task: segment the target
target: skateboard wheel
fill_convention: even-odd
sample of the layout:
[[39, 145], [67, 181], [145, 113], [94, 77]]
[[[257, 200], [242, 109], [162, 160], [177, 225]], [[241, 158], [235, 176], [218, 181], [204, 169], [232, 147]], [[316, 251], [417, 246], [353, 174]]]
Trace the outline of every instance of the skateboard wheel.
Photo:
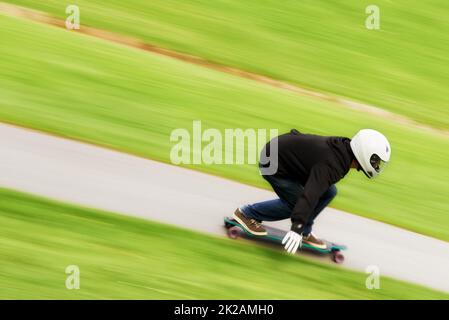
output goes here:
[[237, 239], [239, 236], [240, 232], [240, 228], [235, 226], [231, 227], [227, 230], [227, 232], [228, 236], [232, 239]]
[[229, 229], [230, 228], [233, 226], [231, 223], [227, 222], [225, 222], [225, 228]]
[[344, 255], [340, 252], [338, 251], [334, 251], [332, 255], [332, 259], [335, 263], [339, 264], [343, 263], [345, 258], [344, 259]]

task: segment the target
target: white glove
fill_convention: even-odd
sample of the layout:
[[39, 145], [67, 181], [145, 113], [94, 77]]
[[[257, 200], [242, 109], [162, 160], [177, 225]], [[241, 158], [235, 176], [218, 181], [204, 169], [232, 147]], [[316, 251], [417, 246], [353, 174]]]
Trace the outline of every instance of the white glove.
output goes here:
[[287, 252], [294, 255], [297, 250], [302, 244], [302, 235], [299, 234], [293, 231], [289, 231], [285, 236], [282, 241], [283, 242], [281, 243], [286, 245], [284, 247]]

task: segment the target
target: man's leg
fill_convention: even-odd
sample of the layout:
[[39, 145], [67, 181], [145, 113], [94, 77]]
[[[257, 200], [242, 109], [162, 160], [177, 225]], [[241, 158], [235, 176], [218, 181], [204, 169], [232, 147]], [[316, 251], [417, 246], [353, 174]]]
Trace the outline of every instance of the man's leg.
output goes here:
[[290, 215], [293, 210], [294, 206], [295, 206], [299, 196], [304, 192], [304, 188], [298, 181], [283, 178], [279, 178], [274, 176], [263, 176], [270, 184], [272, 188], [279, 198], [283, 200], [290, 209]]
[[300, 193], [303, 192], [303, 187], [295, 181], [286, 179], [278, 178], [271, 176], [263, 176], [271, 185], [273, 189], [280, 198], [242, 206], [235, 211], [233, 218], [243, 225], [248, 232], [258, 235], [266, 234], [265, 229], [260, 225], [259, 221], [276, 221], [290, 218], [293, 208]]
[[251, 204], [245, 205], [239, 208], [241, 212], [243, 212], [246, 217], [260, 221], [275, 221], [289, 218], [291, 214], [290, 207], [281, 199], [274, 199]]
[[235, 210], [233, 217], [239, 223], [250, 233], [256, 235], [266, 235], [267, 233], [265, 229], [261, 224], [262, 221], [274, 221], [289, 218], [291, 214], [291, 211], [288, 205], [281, 199], [275, 199], [271, 200], [245, 205]]
[[[299, 196], [304, 190], [303, 186], [298, 182], [292, 180], [280, 178], [272, 176], [263, 176], [269, 182], [273, 189], [280, 198], [276, 199], [243, 206], [234, 213], [234, 218], [237, 216], [245, 220], [247, 224], [247, 230], [256, 234], [266, 234], [265, 229], [260, 225], [259, 221], [273, 221], [291, 218], [291, 213], [297, 201]], [[304, 242], [317, 247], [326, 247], [325, 243], [319, 239], [317, 239], [311, 235], [312, 227], [315, 219], [318, 215], [332, 200], [336, 196], [337, 192], [335, 185], [332, 185], [320, 198], [318, 203], [307, 224], [303, 233], [304, 237]], [[246, 225], [239, 220], [245, 227]]]
[[335, 185], [332, 185], [320, 198], [318, 203], [307, 224], [304, 229], [303, 235], [305, 236], [309, 235], [312, 231], [312, 228], [314, 221], [318, 215], [324, 208], [328, 206], [328, 205], [336, 195], [337, 193], [337, 189]]
[[[330, 203], [337, 193], [337, 189], [335, 185], [332, 185], [320, 198], [318, 203], [303, 231], [303, 242], [313, 246], [322, 249], [326, 248], [327, 246], [325, 242], [315, 237], [311, 232], [314, 221], [320, 212]], [[267, 176], [266, 178], [270, 183], [275, 191], [281, 199], [283, 199], [290, 209], [290, 216], [299, 196], [304, 190], [301, 184], [294, 181]]]

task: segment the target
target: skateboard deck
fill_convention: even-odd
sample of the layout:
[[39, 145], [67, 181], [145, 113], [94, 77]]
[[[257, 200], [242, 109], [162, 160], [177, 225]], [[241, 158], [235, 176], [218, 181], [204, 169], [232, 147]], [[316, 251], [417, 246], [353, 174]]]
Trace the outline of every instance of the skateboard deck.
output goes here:
[[[225, 217], [224, 220], [225, 227], [226, 227], [228, 236], [233, 239], [237, 239], [238, 237], [242, 237], [249, 238], [254, 240], [270, 242], [275, 244], [282, 245], [282, 240], [287, 232], [283, 230], [265, 225], [264, 226], [267, 232], [267, 235], [260, 236], [258, 235], [254, 235], [248, 232], [241, 226], [239, 222], [230, 217]], [[303, 243], [300, 249], [315, 252], [322, 254], [330, 254], [333, 261], [337, 263], [341, 263], [344, 261], [344, 257], [341, 251], [346, 250], [346, 246], [337, 244], [324, 240], [327, 246], [323, 249], [314, 247], [305, 243]]]

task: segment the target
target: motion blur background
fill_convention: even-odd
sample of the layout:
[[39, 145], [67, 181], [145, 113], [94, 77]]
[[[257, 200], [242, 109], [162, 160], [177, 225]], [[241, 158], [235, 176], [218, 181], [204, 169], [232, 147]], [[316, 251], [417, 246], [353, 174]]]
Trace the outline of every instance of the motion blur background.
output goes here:
[[[170, 162], [170, 133], [177, 128], [191, 128], [193, 120], [201, 120], [203, 128], [275, 128], [282, 132], [295, 128], [301, 131], [325, 135], [351, 136], [361, 128], [368, 127], [382, 131], [392, 143], [392, 160], [383, 176], [373, 183], [353, 172], [339, 184], [339, 195], [333, 203], [333, 207], [445, 241], [449, 241], [449, 107], [449, 36], [449, 1], [374, 1], [380, 9], [380, 30], [368, 30], [365, 25], [367, 1], [182, 0], [74, 1], [19, 1], [0, 1], [0, 121], [102, 146], [162, 162]], [[418, 298], [448, 298], [445, 294], [390, 279], [385, 280], [385, 290], [368, 291], [363, 286], [365, 275], [301, 258], [291, 258], [269, 249], [249, 246], [179, 228], [39, 198], [4, 188], [0, 192], [0, 298], [7, 298]], [[256, 165], [192, 165], [186, 167], [263, 188], [269, 188], [260, 178]], [[74, 257], [83, 262], [85, 287], [76, 292], [64, 288], [64, 268]], [[65, 30], [66, 6], [76, 4], [81, 12], [81, 30]], [[226, 67], [263, 76], [255, 80], [229, 73]], [[289, 290], [275, 292], [281, 280]], [[246, 280], [249, 274], [261, 281], [256, 283]], [[278, 81], [276, 85], [270, 85], [268, 78]], [[274, 268], [274, 260], [283, 262]]]

